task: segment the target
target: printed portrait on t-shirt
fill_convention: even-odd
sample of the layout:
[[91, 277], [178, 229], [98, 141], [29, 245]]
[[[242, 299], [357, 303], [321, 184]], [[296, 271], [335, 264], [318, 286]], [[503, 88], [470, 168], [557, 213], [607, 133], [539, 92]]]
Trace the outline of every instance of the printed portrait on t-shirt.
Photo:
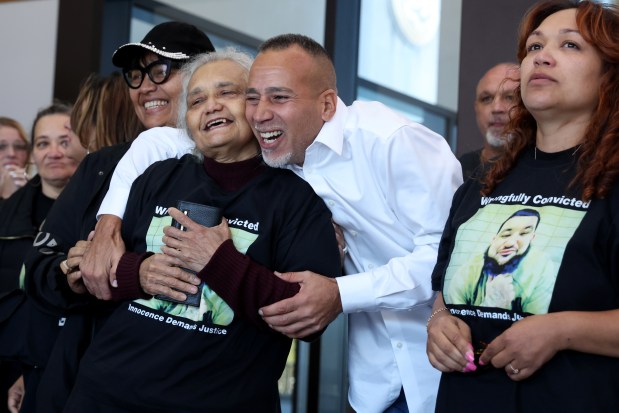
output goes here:
[[582, 219], [584, 212], [552, 206], [534, 207], [519, 205], [490, 204], [482, 208], [458, 229], [455, 246], [445, 277], [443, 292], [445, 303], [450, 304], [509, 310], [521, 314], [547, 314], [559, 267], [567, 244]]
[[[134, 302], [153, 309], [164, 311], [167, 314], [210, 326], [227, 326], [231, 324], [234, 318], [234, 312], [223, 299], [216, 294], [208, 285], [203, 282], [198, 286], [199, 290], [196, 305], [183, 304], [157, 296], [150, 299], [139, 299]], [[146, 236], [147, 250], [157, 253], [161, 252], [163, 232], [163, 227], [171, 225], [173, 219], [169, 216], [158, 217], [154, 216], [148, 229]], [[233, 244], [238, 251], [245, 254], [250, 245], [256, 240], [257, 235], [237, 228], [230, 228]]]

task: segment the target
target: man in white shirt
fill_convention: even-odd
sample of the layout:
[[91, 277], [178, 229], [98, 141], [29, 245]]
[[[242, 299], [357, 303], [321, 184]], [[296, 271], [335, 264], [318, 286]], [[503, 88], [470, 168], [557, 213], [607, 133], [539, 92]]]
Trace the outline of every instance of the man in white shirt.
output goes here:
[[282, 35], [268, 40], [263, 44], [251, 69], [247, 97], [246, 115], [260, 143], [265, 162], [274, 167], [287, 167], [305, 179], [324, 200], [332, 212], [334, 221], [343, 229], [346, 241], [345, 276], [335, 280], [308, 271], [282, 274], [287, 281], [301, 283], [301, 291], [294, 297], [261, 309], [264, 320], [273, 328], [291, 337], [303, 337], [325, 328], [341, 311], [349, 315], [349, 402], [357, 412], [432, 412], [440, 373], [431, 367], [425, 354], [426, 330], [425, 325], [433, 298], [430, 281], [440, 238], [448, 213], [453, 193], [462, 181], [460, 166], [443, 138], [427, 129], [404, 118], [377, 102], [356, 102], [348, 108], [337, 96], [335, 73], [331, 60], [322, 46], [307, 37], [296, 35]]

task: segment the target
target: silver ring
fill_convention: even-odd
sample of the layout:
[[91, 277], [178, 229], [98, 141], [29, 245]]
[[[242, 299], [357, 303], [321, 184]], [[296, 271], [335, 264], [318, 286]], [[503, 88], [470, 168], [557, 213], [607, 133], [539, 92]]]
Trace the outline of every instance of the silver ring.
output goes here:
[[345, 256], [348, 252], [348, 247], [347, 244], [343, 249], [342, 247], [342, 252]]
[[519, 374], [520, 370], [515, 368], [510, 364], [512, 363], [509, 363], [508, 366], [512, 371], [512, 372], [514, 375]]

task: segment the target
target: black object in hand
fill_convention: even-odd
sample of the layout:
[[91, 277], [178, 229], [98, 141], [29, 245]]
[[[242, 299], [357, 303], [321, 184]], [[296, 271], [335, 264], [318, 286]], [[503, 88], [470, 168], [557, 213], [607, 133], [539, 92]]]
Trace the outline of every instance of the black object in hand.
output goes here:
[[[177, 208], [195, 222], [206, 227], [212, 227], [217, 225], [221, 222], [222, 216], [221, 208], [185, 201], [178, 201]], [[186, 296], [186, 300], [182, 301], [163, 295], [156, 295], [155, 297], [162, 300], [199, 307], [201, 298], [201, 294], [204, 284], [202, 281], [198, 286], [198, 291], [194, 294], [190, 294], [183, 292]], [[180, 223], [173, 219], [171, 225], [179, 229], [184, 231], [185, 229]], [[195, 271], [184, 268], [182, 269], [195, 274]]]

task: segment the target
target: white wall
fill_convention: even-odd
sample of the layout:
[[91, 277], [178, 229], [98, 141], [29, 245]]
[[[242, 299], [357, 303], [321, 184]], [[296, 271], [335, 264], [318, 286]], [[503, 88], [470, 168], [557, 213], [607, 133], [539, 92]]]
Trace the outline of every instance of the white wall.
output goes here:
[[52, 100], [55, 64], [56, 38], [59, 0], [27, 0], [16, 2], [0, 3], [0, 76], [0, 116], [8, 116], [17, 120], [29, 131], [36, 112], [41, 108], [50, 104]]

